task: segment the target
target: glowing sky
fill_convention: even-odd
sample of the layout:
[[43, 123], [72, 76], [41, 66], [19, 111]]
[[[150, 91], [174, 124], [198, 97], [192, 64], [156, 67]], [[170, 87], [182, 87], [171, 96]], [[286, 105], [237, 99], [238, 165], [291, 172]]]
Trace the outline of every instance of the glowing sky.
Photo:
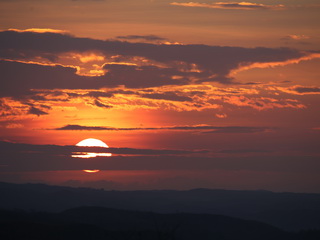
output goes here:
[[[0, 162], [0, 181], [21, 182], [40, 182], [76, 186], [104, 187], [111, 189], [187, 189], [200, 187], [238, 189], [263, 189], [279, 191], [320, 192], [319, 134], [320, 130], [319, 94], [320, 60], [320, 5], [318, 0], [266, 0], [245, 2], [229, 1], [202, 1], [196, 2], [160, 0], [55, 0], [0, 0], [0, 72], [1, 76], [0, 99], [0, 146], [3, 153]], [[106, 143], [112, 156], [83, 159], [71, 157], [72, 152], [83, 152], [71, 146], [86, 138], [96, 138]], [[96, 169], [101, 171], [84, 173], [82, 169]]]

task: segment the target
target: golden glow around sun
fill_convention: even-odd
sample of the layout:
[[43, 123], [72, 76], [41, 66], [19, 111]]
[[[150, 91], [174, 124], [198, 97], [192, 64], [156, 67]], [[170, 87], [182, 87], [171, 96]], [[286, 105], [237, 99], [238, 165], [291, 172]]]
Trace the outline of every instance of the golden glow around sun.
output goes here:
[[[101, 140], [92, 138], [87, 138], [89, 139], [85, 139], [76, 144], [76, 146], [81, 147], [96, 147], [109, 148], [109, 146]], [[104, 153], [86, 152], [75, 152], [74, 155], [71, 155], [72, 157], [77, 158], [91, 158], [100, 156], [105, 157], [109, 157], [113, 155], [110, 153]]]

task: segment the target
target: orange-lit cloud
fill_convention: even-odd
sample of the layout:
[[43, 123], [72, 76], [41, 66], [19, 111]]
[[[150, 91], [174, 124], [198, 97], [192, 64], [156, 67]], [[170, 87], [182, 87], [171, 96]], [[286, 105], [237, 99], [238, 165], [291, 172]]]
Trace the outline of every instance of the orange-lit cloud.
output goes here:
[[214, 115], [218, 118], [224, 119], [222, 118], [227, 118], [227, 114], [221, 113], [223, 114], [216, 114]]
[[[307, 92], [313, 94], [318, 91], [316, 87], [312, 89], [292, 88], [271, 88], [270, 84], [239, 85], [235, 78], [239, 72], [255, 68], [269, 68], [294, 64], [320, 57], [319, 53], [315, 53], [287, 48], [252, 48], [197, 45], [166, 45], [146, 43], [135, 43], [116, 41], [105, 41], [71, 36], [58, 33], [51, 33], [45, 38], [46, 33], [5, 31], [0, 33], [5, 41], [0, 45], [2, 57], [0, 64], [4, 84], [0, 91], [1, 103], [0, 108], [2, 121], [12, 117], [28, 119], [36, 117], [58, 121], [62, 126], [65, 122], [64, 115], [75, 116], [81, 111], [82, 117], [91, 116], [98, 118], [107, 113], [124, 111], [132, 112], [141, 110], [175, 112], [204, 112], [210, 110], [212, 118], [230, 120], [229, 111], [241, 108], [249, 108], [253, 110], [279, 109], [283, 108], [300, 109], [306, 108], [306, 104], [300, 100], [284, 96], [284, 91], [293, 91], [300, 94]], [[83, 122], [73, 122], [78, 125]]]
[[[75, 113], [86, 106], [87, 111], [96, 111], [100, 114], [104, 111], [117, 110], [132, 111], [143, 109], [148, 110], [175, 111], [179, 112], [188, 111], [223, 110], [231, 105], [238, 107], [249, 107], [253, 109], [260, 110], [280, 108], [305, 108], [304, 104], [296, 100], [289, 100], [281, 95], [282, 92], [292, 93], [296, 95], [302, 95], [303, 91], [309, 94], [317, 94], [318, 88], [303, 88], [298, 86], [291, 88], [287, 88], [267, 85], [244, 87], [217, 87], [202, 84], [200, 85], [190, 85], [170, 87], [144, 88], [141, 89], [117, 88], [93, 90], [89, 89], [60, 89], [55, 90], [39, 89], [29, 92], [27, 96], [28, 100], [15, 100], [8, 98], [2, 98], [0, 107], [3, 119], [9, 116], [22, 116], [33, 115], [42, 116], [55, 113], [59, 111]], [[216, 118], [226, 118], [227, 114], [216, 113]]]
[[17, 128], [23, 128], [23, 125], [22, 124], [14, 123], [10, 123], [12, 124], [8, 124], [7, 123], [6, 128], [12, 129]]
[[200, 7], [205, 8], [224, 9], [228, 9], [249, 10], [281, 10], [285, 8], [284, 5], [278, 4], [280, 5], [268, 5], [256, 3], [246, 2], [218, 2], [210, 4], [206, 3], [191, 2], [183, 3], [174, 2], [169, 4], [172, 4], [170, 5], [189, 7]]
[[275, 86], [273, 87], [269, 87], [270, 90], [279, 90], [286, 93], [297, 95], [313, 95], [320, 94], [320, 87], [314, 86], [308, 86], [294, 85], [296, 86], [286, 87], [279, 87]]
[[227, 97], [223, 97], [223, 101], [226, 103], [238, 106], [245, 107], [250, 107], [254, 109], [261, 110], [271, 109], [278, 108], [287, 108], [302, 109], [307, 107], [303, 104], [302, 104], [296, 100], [292, 99], [279, 99], [262, 97], [260, 98], [250, 98], [243, 96], [225, 96]]
[[304, 35], [299, 35], [291, 34], [293, 35], [288, 35], [283, 38], [283, 39], [287, 40], [291, 39], [292, 40], [301, 40], [310, 39], [310, 36]]
[[25, 30], [11, 28], [7, 30], [10, 30], [8, 31], [22, 32], [26, 32], [43, 33], [57, 33], [64, 34], [69, 32], [65, 30], [52, 29], [48, 28], [35, 28], [23, 29]]
[[255, 63], [246, 63], [243, 67], [241, 63], [239, 66], [239, 67], [233, 70], [231, 70], [230, 76], [234, 76], [238, 73], [242, 71], [245, 71], [250, 69], [259, 68], [271, 68], [281, 66], [285, 66], [287, 65], [300, 63], [302, 61], [307, 61], [320, 58], [320, 54], [318, 53], [311, 53], [306, 56], [301, 57], [293, 59], [283, 61], [273, 62], [267, 62], [261, 63], [263, 62]]

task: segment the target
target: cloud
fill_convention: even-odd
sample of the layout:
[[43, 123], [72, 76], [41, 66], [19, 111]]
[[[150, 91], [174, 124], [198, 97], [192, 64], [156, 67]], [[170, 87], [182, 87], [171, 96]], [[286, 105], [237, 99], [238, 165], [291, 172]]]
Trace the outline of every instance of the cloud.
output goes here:
[[223, 113], [221, 114], [215, 114], [216, 117], [221, 119], [226, 118], [227, 118], [227, 114]]
[[297, 95], [309, 95], [320, 94], [320, 87], [314, 86], [307, 86], [295, 85], [297, 86], [285, 87], [270, 87], [270, 90], [279, 90], [286, 93]]
[[23, 33], [25, 32], [42, 33], [56, 33], [65, 34], [69, 33], [68, 31], [64, 30], [55, 29], [47, 28], [31, 28], [22, 30], [18, 29], [14, 29], [12, 28], [7, 30], [12, 31]]
[[86, 1], [91, 2], [89, 1], [94, 2], [103, 2], [107, 0], [69, 0], [72, 1]]
[[181, 85], [188, 82], [187, 78], [177, 79], [171, 79], [170, 75], [176, 75], [180, 73], [172, 68], [144, 67], [109, 65], [105, 67], [108, 71], [107, 76], [93, 77], [80, 76], [76, 74], [76, 69], [70, 67], [54, 66], [44, 66], [36, 64], [27, 64], [16, 62], [0, 61], [0, 69], [2, 73], [2, 80], [7, 83], [0, 89], [0, 97], [11, 96], [21, 96], [30, 93], [30, 89], [97, 89], [105, 87], [116, 87], [120, 85], [124, 85], [128, 87], [136, 88], [141, 87], [150, 87], [166, 85]]
[[32, 114], [40, 116], [41, 115], [47, 115], [48, 113], [41, 110], [33, 106], [31, 107], [30, 108], [28, 112], [28, 114]]
[[231, 126], [227, 127], [221, 127], [217, 128], [212, 131], [207, 131], [203, 133], [253, 133], [262, 132], [266, 132], [271, 130], [271, 128], [259, 127], [250, 127], [234, 126]]
[[168, 39], [154, 35], [127, 35], [125, 36], [119, 36], [115, 37], [118, 39], [125, 40], [139, 40], [156, 41], [165, 41]]
[[179, 101], [192, 101], [192, 98], [186, 96], [182, 96], [177, 94], [173, 92], [167, 92], [163, 93], [158, 93], [142, 94], [139, 96], [146, 98], [157, 99], [162, 100]]
[[23, 128], [24, 126], [22, 124], [16, 123], [10, 123], [5, 126], [5, 127], [11, 129], [19, 128]]
[[295, 44], [293, 43], [308, 45], [306, 44], [310, 44], [310, 42], [306, 40], [312, 39], [311, 38], [311, 37], [306, 35], [302, 35], [290, 34], [292, 35], [287, 35], [281, 38], [281, 40], [285, 42], [287, 44]]
[[124, 154], [131, 155], [175, 155], [194, 154], [205, 153], [209, 153], [209, 151], [207, 150], [182, 150], [161, 149], [144, 149], [124, 148], [110, 148], [107, 150], [110, 150], [110, 153], [117, 154], [126, 155]]
[[272, 151], [260, 149], [228, 149], [226, 150], [222, 150], [218, 152], [221, 153], [232, 154], [251, 153], [269, 153]]
[[62, 127], [53, 129], [51, 130], [71, 130], [75, 131], [75, 130], [98, 131], [102, 131], [100, 130], [107, 131], [146, 131], [165, 130], [169, 130], [192, 131], [200, 131], [206, 133], [249, 133], [264, 132], [272, 130], [271, 128], [265, 127], [253, 127], [235, 126], [221, 127], [206, 125], [183, 126], [178, 126], [151, 128], [119, 128], [109, 127], [93, 126], [71, 125], [67, 125]]
[[189, 154], [210, 153], [206, 150], [188, 150], [166, 149], [148, 149], [126, 148], [117, 148], [109, 147], [111, 148], [95, 147], [82, 147], [70, 145], [60, 146], [62, 145], [41, 145], [33, 144], [15, 143], [3, 141], [0, 141], [0, 145], [1, 149], [3, 149], [2, 153], [8, 156], [11, 154], [32, 154], [29, 156], [35, 156], [45, 154], [56, 156], [65, 156], [69, 157], [75, 152], [84, 152], [107, 153], [111, 153], [115, 155], [182, 155]]
[[302, 109], [306, 108], [306, 106], [298, 101], [293, 99], [284, 99], [280, 98], [280, 99], [268, 97], [253, 97], [239, 96], [233, 95], [235, 96], [224, 96], [223, 99], [224, 102], [235, 106], [244, 107], [249, 107], [254, 109], [261, 110], [280, 108], [285, 108]]
[[[234, 171], [244, 170], [259, 171], [273, 171], [297, 173], [305, 172], [308, 173], [317, 173], [319, 166], [319, 162], [317, 156], [268, 156], [260, 156], [258, 160], [256, 156], [235, 157], [233, 156], [229, 158], [203, 155], [207, 151], [197, 151], [161, 149], [143, 149], [109, 148], [111, 149], [68, 146], [22, 144], [3, 142], [0, 141], [0, 146], [5, 157], [0, 159], [1, 172], [21, 172], [44, 171], [55, 171], [78, 170], [88, 169], [113, 170], [158, 170], [190, 170], [194, 171], [199, 170], [222, 169]], [[105, 157], [97, 157], [90, 160], [70, 157], [70, 152], [82, 150], [85, 151], [95, 151], [99, 149], [102, 151], [114, 152], [119, 156]], [[290, 168], [288, 168], [288, 161], [290, 161]]]
[[66, 125], [66, 126], [54, 129], [55, 130], [85, 130], [89, 131], [104, 130], [116, 130], [113, 128], [105, 127], [93, 126], [89, 126], [73, 125]]
[[[1, 116], [33, 114], [38, 116], [47, 114], [49, 109], [42, 106], [49, 102], [53, 108], [60, 102], [83, 103], [89, 106], [107, 109], [155, 109], [181, 111], [201, 111], [209, 109], [220, 109], [226, 105], [248, 107], [259, 110], [278, 108], [306, 108], [303, 104], [278, 97], [261, 97], [258, 86], [250, 88], [231, 88], [229, 84], [236, 84], [235, 77], [238, 72], [254, 68], [266, 68], [291, 64], [320, 57], [318, 53], [303, 51], [287, 48], [252, 48], [199, 45], [163, 45], [147, 43], [135, 43], [116, 41], [105, 41], [86, 38], [79, 38], [68, 34], [55, 32], [3, 31], [0, 36], [0, 69], [3, 84], [0, 89], [1, 105]], [[211, 81], [225, 84], [223, 88], [213, 88]], [[215, 117], [223, 117], [226, 115], [219, 114]]]
[[112, 108], [112, 106], [104, 104], [97, 100], [95, 100], [94, 103], [96, 106], [103, 108], [108, 108], [106, 109], [111, 108]]
[[[307, 60], [311, 53], [288, 48], [251, 48], [198, 45], [161, 45], [146, 43], [135, 43], [116, 41], [105, 41], [86, 38], [78, 38], [70, 35], [48, 32], [43, 33], [6, 31], [0, 33], [0, 57], [7, 62], [2, 61], [5, 78], [9, 88], [11, 84], [10, 79], [16, 82], [26, 82], [25, 91], [29, 89], [51, 89], [56, 88], [79, 89], [95, 89], [103, 87], [113, 87], [121, 85], [134, 88], [209, 82], [232, 83], [234, 75], [238, 69], [242, 71], [256, 67], [268, 68], [275, 65], [288, 64], [302, 60]], [[20, 92], [1, 90], [9, 95], [18, 95]], [[9, 61], [16, 61], [16, 65], [7, 63]], [[89, 58], [91, 61], [82, 61]], [[76, 62], [70, 62], [72, 58]], [[57, 80], [51, 81], [54, 77]]]
[[[186, 73], [181, 73], [178, 69], [171, 67], [162, 68], [155, 66], [135, 66], [112, 64], [108, 64], [103, 67], [107, 70], [106, 79], [110, 79], [109, 84], [116, 86], [123, 85], [129, 88], [136, 88], [151, 87], [167, 85], [181, 85], [189, 83], [189, 81]], [[176, 79], [171, 78], [176, 75], [182, 75], [182, 78]]]
[[189, 7], [200, 7], [204, 8], [223, 9], [227, 9], [248, 10], [281, 10], [285, 8], [284, 5], [266, 5], [257, 3], [245, 2], [218, 2], [209, 4], [207, 3], [190, 2], [184, 3], [172, 2], [174, 3], [170, 3], [171, 5]]
[[301, 40], [310, 39], [310, 37], [306, 35], [296, 35], [292, 34], [294, 35], [288, 35], [282, 38], [284, 40]]
[[[51, 107], [52, 113], [61, 108], [61, 104], [76, 104], [76, 106], [89, 106], [106, 110], [110, 109], [119, 110], [129, 110], [140, 109], [172, 111], [196, 111], [213, 110], [216, 117], [222, 118], [228, 116], [228, 112], [221, 114], [222, 109], [238, 108], [249, 108], [259, 110], [263, 110], [281, 108], [290, 108], [301, 109], [307, 107], [299, 101], [295, 101], [292, 99], [287, 99], [279, 95], [279, 92], [289, 91], [280, 87], [260, 86], [242, 88], [226, 86], [218, 88], [208, 84], [174, 86], [170, 87], [166, 86], [160, 87], [131, 89], [122, 87], [116, 88], [100, 88], [92, 89], [73, 89], [72, 83], [72, 79], [65, 79], [61, 77], [59, 80], [65, 80], [59, 86], [70, 87], [71, 89], [58, 89], [57, 86], [54, 90], [46, 89], [35, 89], [23, 92], [24, 88], [19, 89], [20, 85], [15, 88], [15, 84], [12, 84], [13, 99], [8, 97], [2, 98], [0, 106], [0, 115], [25, 115], [29, 110], [31, 105], [45, 112], [49, 109], [44, 106], [46, 105]], [[8, 90], [9, 85], [5, 85], [4, 89], [0, 89], [0, 97], [9, 91], [1, 92], [3, 90]], [[92, 84], [101, 84], [102, 81], [95, 82], [92, 78]], [[80, 84], [82, 76], [76, 78], [79, 82], [74, 84]], [[53, 82], [58, 86], [59, 81]], [[65, 85], [68, 80], [70, 85]], [[11, 83], [18, 79], [14, 78]], [[47, 79], [51, 79], [49, 75]], [[83, 86], [87, 86], [84, 82]], [[26, 81], [25, 85], [29, 84]]]
[[292, 88], [299, 93], [320, 93], [320, 87], [301, 87], [295, 86], [297, 87]]

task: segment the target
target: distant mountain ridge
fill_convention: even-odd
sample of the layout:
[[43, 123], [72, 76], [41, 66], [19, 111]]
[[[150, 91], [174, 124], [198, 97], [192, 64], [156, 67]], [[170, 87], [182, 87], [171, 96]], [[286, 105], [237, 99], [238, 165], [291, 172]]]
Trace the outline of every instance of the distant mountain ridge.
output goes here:
[[60, 213], [33, 212], [0, 210], [0, 239], [60, 239], [92, 239], [151, 240], [162, 240], [166, 239], [185, 240], [209, 240], [213, 239], [218, 240], [286, 240], [296, 240], [297, 234], [286, 232], [277, 228], [264, 223], [217, 215], [180, 213], [164, 214], [113, 209], [98, 207], [83, 207], [66, 210]]
[[73, 208], [85, 206], [92, 206], [141, 211], [146, 211], [158, 213], [180, 213], [216, 214], [245, 219], [259, 221], [267, 223], [285, 230], [295, 231], [303, 229], [320, 229], [320, 194], [292, 193], [277, 193], [266, 191], [245, 191], [223, 190], [197, 189], [186, 191], [165, 190], [143, 191], [108, 191], [85, 188], [76, 188], [57, 186], [52, 186], [41, 184], [22, 184], [0, 183], [0, 208], [5, 209], [19, 209], [41, 211], [58, 212]]

